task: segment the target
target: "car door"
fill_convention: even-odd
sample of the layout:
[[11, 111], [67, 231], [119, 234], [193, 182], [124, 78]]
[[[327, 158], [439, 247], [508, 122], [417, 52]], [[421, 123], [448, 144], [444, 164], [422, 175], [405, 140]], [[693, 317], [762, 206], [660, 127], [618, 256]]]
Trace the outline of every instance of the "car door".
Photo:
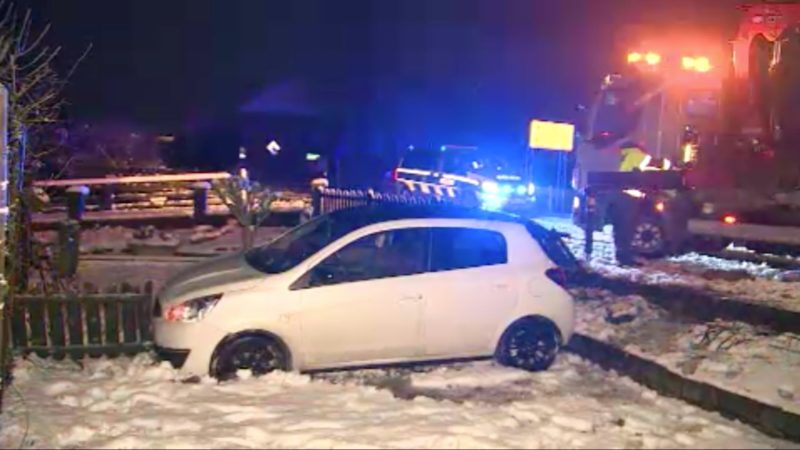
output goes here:
[[310, 270], [301, 282], [305, 284], [302, 296], [303, 303], [299, 317], [302, 329], [303, 351], [309, 368], [319, 368], [393, 361], [418, 357], [422, 354], [421, 333], [421, 320], [424, 298], [424, 286], [414, 280], [428, 269], [428, 230], [421, 228], [404, 228], [370, 234], [344, 246]]
[[423, 322], [426, 356], [438, 358], [477, 356], [490, 354], [494, 350], [496, 330], [510, 317], [516, 305], [517, 296], [513, 281], [513, 275], [509, 272], [507, 242], [501, 232], [484, 229], [463, 227], [433, 228], [431, 255], [431, 277], [435, 278], [437, 288], [429, 290], [426, 300]]

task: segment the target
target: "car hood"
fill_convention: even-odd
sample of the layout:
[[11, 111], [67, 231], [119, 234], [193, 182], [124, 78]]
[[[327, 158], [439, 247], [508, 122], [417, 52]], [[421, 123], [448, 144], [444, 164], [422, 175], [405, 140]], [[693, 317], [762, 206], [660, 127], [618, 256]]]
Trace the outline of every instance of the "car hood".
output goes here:
[[168, 281], [159, 294], [159, 298], [162, 304], [167, 305], [182, 302], [196, 297], [216, 294], [246, 289], [264, 280], [268, 275], [258, 271], [245, 262], [243, 253], [219, 258], [193, 266], [177, 274]]

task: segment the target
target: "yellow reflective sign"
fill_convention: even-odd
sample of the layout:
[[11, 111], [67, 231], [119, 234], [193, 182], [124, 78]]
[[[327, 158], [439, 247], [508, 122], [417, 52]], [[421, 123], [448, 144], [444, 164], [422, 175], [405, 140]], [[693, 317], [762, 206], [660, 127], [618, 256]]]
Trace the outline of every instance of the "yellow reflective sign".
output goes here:
[[562, 151], [571, 152], [574, 148], [574, 144], [575, 126], [572, 124], [535, 120], [531, 120], [529, 130], [529, 147], [535, 149]]

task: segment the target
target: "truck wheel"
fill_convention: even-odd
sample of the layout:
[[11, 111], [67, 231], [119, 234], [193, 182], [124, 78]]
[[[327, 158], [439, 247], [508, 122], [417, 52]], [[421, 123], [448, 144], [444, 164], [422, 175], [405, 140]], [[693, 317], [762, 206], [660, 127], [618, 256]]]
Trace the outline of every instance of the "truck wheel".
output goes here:
[[654, 258], [662, 256], [666, 253], [667, 247], [667, 242], [665, 232], [661, 224], [655, 218], [644, 216], [639, 219], [634, 227], [631, 237], [631, 249], [636, 255], [648, 258]]

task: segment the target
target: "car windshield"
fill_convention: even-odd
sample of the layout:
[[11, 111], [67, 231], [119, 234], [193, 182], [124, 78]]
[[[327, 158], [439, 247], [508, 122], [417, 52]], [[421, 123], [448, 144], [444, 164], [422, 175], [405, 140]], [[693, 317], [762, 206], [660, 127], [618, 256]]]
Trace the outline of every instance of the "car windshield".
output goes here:
[[250, 250], [245, 255], [246, 262], [259, 271], [270, 274], [282, 273], [293, 268], [332, 242], [348, 233], [357, 227], [353, 222], [339, 219], [334, 215], [323, 215], [293, 229], [269, 244]]

